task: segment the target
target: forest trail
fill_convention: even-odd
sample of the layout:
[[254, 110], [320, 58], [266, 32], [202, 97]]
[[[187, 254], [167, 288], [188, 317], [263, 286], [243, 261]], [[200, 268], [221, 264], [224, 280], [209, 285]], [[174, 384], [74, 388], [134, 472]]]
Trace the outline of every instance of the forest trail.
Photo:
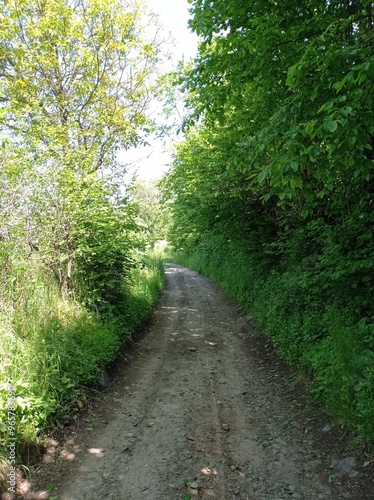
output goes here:
[[355, 498], [344, 480], [329, 484], [326, 469], [308, 431], [308, 425], [301, 416], [303, 403], [282, 378], [284, 374], [278, 366], [261, 358], [255, 345], [258, 339], [230, 300], [209, 279], [181, 266], [166, 263], [166, 289], [147, 331], [142, 335], [124, 368], [78, 428], [66, 435], [63, 449], [59, 449], [59, 459], [55, 465], [50, 465], [54, 490], [46, 496], [41, 493], [29, 494], [24, 498], [48, 498], [52, 494], [60, 500], [172, 500], [194, 498], [223, 500], [238, 499], [278, 500], [287, 499], [325, 500]]

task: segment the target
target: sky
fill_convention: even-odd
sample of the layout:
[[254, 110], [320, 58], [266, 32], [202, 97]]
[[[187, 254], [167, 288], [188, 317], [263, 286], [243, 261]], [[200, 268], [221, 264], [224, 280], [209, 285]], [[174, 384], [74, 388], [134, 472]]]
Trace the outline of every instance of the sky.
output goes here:
[[[183, 56], [186, 61], [195, 55], [197, 48], [197, 36], [190, 32], [187, 24], [189, 17], [188, 9], [190, 5], [187, 0], [146, 0], [149, 7], [154, 13], [158, 14], [160, 23], [166, 32], [171, 34], [175, 41], [167, 46], [172, 56], [169, 62], [165, 67], [165, 71], [173, 69], [177, 63]], [[160, 139], [155, 139], [150, 137], [148, 140], [150, 146], [137, 148], [119, 154], [119, 159], [127, 164], [128, 176], [131, 178], [136, 172], [138, 177], [149, 181], [160, 178], [167, 170], [171, 160], [171, 154], [167, 150], [171, 145], [168, 139], [169, 145], [164, 145], [164, 141]]]

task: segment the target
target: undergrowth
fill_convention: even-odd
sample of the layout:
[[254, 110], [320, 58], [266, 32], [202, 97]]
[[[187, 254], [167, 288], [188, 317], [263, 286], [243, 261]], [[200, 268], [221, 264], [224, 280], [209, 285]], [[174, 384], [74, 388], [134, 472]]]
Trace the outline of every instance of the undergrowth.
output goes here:
[[333, 301], [324, 301], [318, 289], [314, 294], [304, 283], [298, 265], [284, 269], [278, 266], [264, 265], [253, 253], [221, 236], [211, 236], [203, 239], [192, 252], [176, 252], [168, 250], [168, 259], [192, 268], [214, 279], [253, 319], [255, 325], [268, 335], [278, 351], [286, 361], [308, 376], [311, 393], [324, 403], [327, 410], [336, 422], [354, 431], [358, 443], [372, 449], [374, 445], [374, 323], [367, 317], [358, 318], [355, 310], [348, 307], [343, 308]]
[[1, 461], [6, 463], [9, 456], [10, 429], [9, 396], [13, 395], [9, 385], [15, 388], [15, 413], [16, 421], [15, 432], [17, 455], [17, 463], [23, 463], [30, 448], [42, 445], [45, 434], [58, 427], [81, 408], [88, 390], [98, 386], [101, 372], [114, 360], [121, 346], [130, 338], [133, 331], [147, 318], [163, 288], [163, 271], [161, 259], [156, 255], [138, 257], [125, 283], [126, 297], [122, 316], [107, 313], [103, 315], [62, 294], [52, 277], [36, 262], [26, 268], [15, 263], [16, 271], [7, 273], [13, 278], [1, 289], [0, 306], [0, 343], [2, 347], [0, 355], [0, 423], [1, 439], [0, 443]]

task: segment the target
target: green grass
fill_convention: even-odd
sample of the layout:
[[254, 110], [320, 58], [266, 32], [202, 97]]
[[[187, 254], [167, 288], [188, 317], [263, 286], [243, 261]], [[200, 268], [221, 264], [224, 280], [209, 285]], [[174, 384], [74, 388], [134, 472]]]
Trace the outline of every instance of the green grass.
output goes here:
[[101, 371], [113, 361], [124, 342], [130, 338], [133, 331], [145, 321], [162, 291], [164, 280], [162, 262], [157, 256], [144, 256], [133, 269], [126, 283], [126, 311], [123, 317], [101, 316], [89, 310], [71, 298], [63, 297], [54, 281], [43, 269], [40, 263], [36, 262], [26, 268], [19, 262], [13, 262], [14, 270], [8, 270], [8, 275], [13, 277], [1, 288], [0, 303], [0, 392], [0, 458], [5, 464], [8, 458], [9, 430], [8, 405], [8, 383], [16, 387], [16, 430], [18, 463], [25, 463], [29, 448], [40, 446], [46, 433], [58, 427], [80, 408], [90, 389], [98, 386]]

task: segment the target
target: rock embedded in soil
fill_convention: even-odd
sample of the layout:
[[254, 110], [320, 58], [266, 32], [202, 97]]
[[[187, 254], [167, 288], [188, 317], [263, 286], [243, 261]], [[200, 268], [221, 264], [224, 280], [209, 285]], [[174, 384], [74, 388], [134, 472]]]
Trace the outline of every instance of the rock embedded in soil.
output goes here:
[[336, 473], [335, 471], [336, 476], [340, 478], [346, 475], [351, 476], [351, 477], [356, 475], [356, 471], [354, 470], [356, 466], [356, 461], [354, 457], [350, 456], [351, 457], [346, 457], [340, 460], [341, 461], [335, 460], [333, 460], [332, 465], [335, 469], [336, 467]]

